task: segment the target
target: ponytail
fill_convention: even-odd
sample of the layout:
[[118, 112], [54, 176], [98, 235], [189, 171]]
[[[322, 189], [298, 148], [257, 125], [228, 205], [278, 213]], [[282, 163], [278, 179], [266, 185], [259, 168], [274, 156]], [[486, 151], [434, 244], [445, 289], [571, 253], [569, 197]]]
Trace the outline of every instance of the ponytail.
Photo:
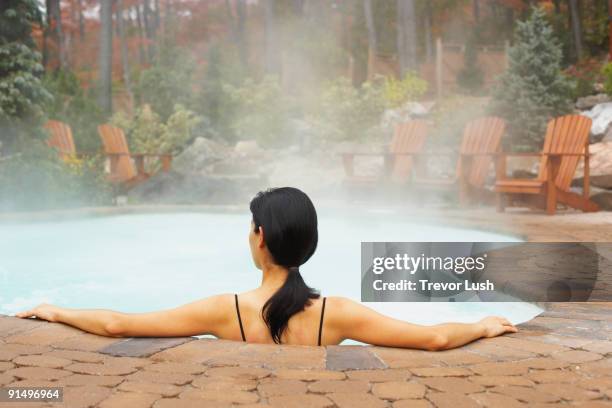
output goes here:
[[297, 267], [291, 267], [289, 271], [287, 278], [284, 283], [264, 305], [262, 311], [262, 316], [266, 324], [275, 343], [281, 344], [281, 335], [287, 327], [289, 319], [295, 314], [303, 310], [311, 304], [311, 299], [316, 299], [320, 297], [319, 293], [315, 290], [306, 285]]
[[281, 336], [287, 327], [289, 319], [294, 315], [302, 311], [311, 304], [311, 299], [316, 299], [320, 297], [319, 293], [314, 289], [306, 285], [299, 271], [299, 266], [305, 263], [314, 253], [318, 242], [317, 215], [314, 206], [308, 196], [298, 189], [289, 187], [271, 189], [258, 193], [249, 206], [252, 213], [255, 233], [262, 227], [266, 246], [277, 265], [288, 268], [287, 278], [282, 286], [267, 300], [262, 309], [262, 317], [269, 329], [272, 338], [275, 343], [281, 343]]

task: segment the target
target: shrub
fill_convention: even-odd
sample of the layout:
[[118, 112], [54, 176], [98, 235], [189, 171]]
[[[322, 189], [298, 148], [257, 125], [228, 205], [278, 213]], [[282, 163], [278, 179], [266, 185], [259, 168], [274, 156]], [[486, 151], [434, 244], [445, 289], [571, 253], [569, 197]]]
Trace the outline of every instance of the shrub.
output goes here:
[[507, 120], [512, 137], [510, 141], [515, 149], [540, 149], [543, 141], [545, 126], [550, 118], [570, 112], [572, 107], [571, 95], [572, 91], [571, 82], [561, 71], [562, 51], [553, 34], [552, 29], [546, 20], [544, 11], [536, 7], [529, 18], [523, 22], [519, 22], [515, 35], [515, 44], [509, 51], [509, 67], [501, 77], [495, 91], [491, 107], [493, 112], [503, 117]]
[[[132, 119], [121, 112], [116, 113], [111, 119], [112, 124], [124, 130], [131, 151], [135, 153], [163, 153], [178, 154], [194, 137], [194, 131], [202, 119], [193, 112], [177, 104], [167, 121], [163, 123], [160, 117], [147, 105], [140, 107]], [[154, 162], [149, 162], [147, 166], [150, 170]]]
[[59, 120], [69, 124], [72, 130], [77, 151], [99, 151], [101, 144], [97, 131], [97, 125], [102, 123], [106, 120], [106, 116], [100, 109], [94, 98], [85, 92], [73, 72], [58, 70], [47, 74], [44, 79], [45, 86], [54, 96], [53, 100], [45, 105], [45, 109], [49, 118]]
[[42, 141], [31, 141], [26, 149], [19, 153], [3, 158], [0, 162], [0, 210], [5, 211], [43, 210], [60, 208], [111, 204], [111, 187], [106, 181], [103, 171], [103, 157], [94, 157], [83, 159], [72, 158], [66, 161], [59, 159], [57, 152], [49, 148]]
[[234, 112], [235, 116], [232, 127], [238, 138], [243, 139], [255, 139], [260, 146], [270, 147], [287, 145], [292, 142], [289, 136], [289, 120], [293, 113], [294, 102], [290, 96], [284, 93], [277, 78], [273, 76], [267, 76], [262, 80], [257, 82], [250, 78], [245, 80], [241, 86], [235, 86], [228, 84], [224, 84], [224, 90], [229, 96], [235, 108]]
[[597, 59], [591, 58], [589, 59], [585, 59], [571, 66], [565, 70], [565, 74], [574, 81], [574, 86], [573, 95], [574, 99], [590, 95], [596, 92], [595, 85], [598, 81], [600, 81], [603, 74], [602, 65]]
[[[399, 107], [407, 102], [416, 100], [423, 95], [428, 89], [428, 82], [419, 77], [415, 72], [407, 72], [404, 78], [399, 80], [393, 77], [384, 77], [383, 82], [383, 96], [387, 108], [394, 108]], [[375, 80], [378, 81], [382, 79], [378, 78]]]
[[604, 88], [605, 92], [609, 95], [612, 95], [612, 62], [605, 64], [602, 68], [602, 74], [604, 82]]

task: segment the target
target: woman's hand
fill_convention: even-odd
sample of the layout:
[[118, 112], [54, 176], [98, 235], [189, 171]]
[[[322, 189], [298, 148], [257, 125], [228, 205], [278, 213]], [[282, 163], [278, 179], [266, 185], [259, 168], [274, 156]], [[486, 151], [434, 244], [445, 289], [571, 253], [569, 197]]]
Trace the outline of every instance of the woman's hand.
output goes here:
[[25, 318], [34, 317], [52, 322], [58, 321], [59, 313], [63, 310], [60, 307], [49, 304], [44, 303], [37, 306], [32, 309], [15, 314], [16, 317]]
[[499, 336], [507, 332], [513, 333], [519, 331], [511, 322], [504, 318], [495, 316], [489, 316], [479, 321], [478, 323], [483, 329], [484, 334], [483, 337], [490, 338]]

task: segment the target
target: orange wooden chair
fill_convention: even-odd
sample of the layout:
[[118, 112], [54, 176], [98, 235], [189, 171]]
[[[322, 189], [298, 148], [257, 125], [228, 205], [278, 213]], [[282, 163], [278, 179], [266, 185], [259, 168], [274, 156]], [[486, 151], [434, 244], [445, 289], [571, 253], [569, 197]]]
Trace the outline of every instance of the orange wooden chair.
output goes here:
[[152, 176], [145, 171], [144, 161], [146, 157], [159, 157], [161, 161], [163, 171], [169, 171], [171, 166], [172, 154], [142, 153], [135, 154], [130, 153], [123, 129], [108, 124], [98, 125], [98, 132], [102, 141], [105, 153], [110, 158], [110, 174], [109, 179], [114, 182], [122, 184], [127, 189], [128, 189]]
[[[600, 207], [589, 199], [589, 136], [592, 120], [584, 116], [578, 115], [567, 115], [552, 120], [548, 123], [542, 153], [506, 153], [499, 156], [497, 162], [497, 181], [495, 185], [498, 210], [503, 211], [505, 207], [519, 203], [534, 207], [544, 208], [548, 214], [555, 214], [558, 203], [587, 212], [598, 211]], [[506, 178], [506, 156], [540, 156], [539, 175], [534, 179], [520, 179]], [[583, 190], [582, 195], [569, 191], [580, 158], [584, 158], [584, 167]]]
[[[342, 153], [343, 163], [347, 178], [346, 183], [351, 184], [363, 185], [374, 184], [383, 181], [392, 181], [400, 183], [404, 183], [411, 178], [413, 166], [413, 159], [410, 154], [421, 152], [429, 129], [427, 122], [423, 120], [411, 120], [411, 121], [400, 123], [395, 126], [393, 137], [386, 153]], [[355, 156], [384, 156], [384, 173], [381, 175], [356, 175], [354, 169], [354, 160]]]
[[49, 147], [56, 148], [61, 159], [64, 160], [68, 160], [76, 155], [76, 150], [70, 126], [62, 122], [55, 120], [48, 120], [44, 126], [50, 135], [46, 142]]
[[[494, 155], [500, 152], [501, 146], [501, 140], [505, 132], [506, 124], [503, 119], [496, 117], [483, 117], [470, 122], [465, 126], [455, 173], [453, 177], [443, 178], [431, 178], [423, 177], [424, 171], [418, 172], [414, 184], [415, 189], [446, 190], [459, 189], [459, 202], [463, 205], [472, 200], [480, 199], [486, 194], [485, 183], [490, 170]], [[439, 156], [439, 153], [416, 156]], [[418, 164], [419, 170], [423, 168], [422, 162]]]

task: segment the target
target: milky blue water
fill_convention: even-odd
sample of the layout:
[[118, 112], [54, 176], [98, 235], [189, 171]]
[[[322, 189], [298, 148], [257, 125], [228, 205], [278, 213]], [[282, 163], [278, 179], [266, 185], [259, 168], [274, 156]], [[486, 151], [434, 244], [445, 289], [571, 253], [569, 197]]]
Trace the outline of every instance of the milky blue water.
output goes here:
[[[129, 312], [142, 312], [175, 307], [212, 294], [244, 291], [259, 285], [261, 272], [253, 266], [248, 244], [250, 214], [212, 213], [172, 213], [163, 214], [122, 215], [53, 222], [0, 224], [0, 314], [12, 314], [43, 302], [76, 308], [105, 308]], [[360, 241], [447, 241], [496, 242], [517, 241], [513, 237], [472, 230], [464, 230], [396, 220], [394, 216], [387, 214], [357, 216], [337, 213], [319, 214], [319, 247], [311, 260], [300, 268], [309, 285], [321, 290], [324, 295], [345, 296], [360, 300]], [[368, 303], [376, 310], [414, 323], [433, 324], [448, 321], [474, 321], [490, 314], [506, 316], [515, 323], [529, 320], [542, 310], [528, 303], [468, 303]]]

